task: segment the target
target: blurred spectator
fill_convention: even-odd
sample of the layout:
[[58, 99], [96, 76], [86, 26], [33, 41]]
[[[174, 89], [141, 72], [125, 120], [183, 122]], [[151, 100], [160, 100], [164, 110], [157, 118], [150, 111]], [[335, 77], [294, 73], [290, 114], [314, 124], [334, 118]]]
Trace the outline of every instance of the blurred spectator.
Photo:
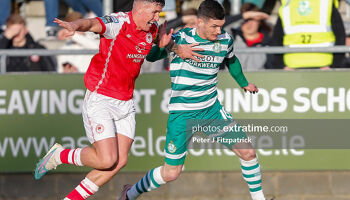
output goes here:
[[[21, 16], [13, 14], [14, 15], [10, 15], [6, 22], [7, 27], [4, 32], [0, 35], [0, 49], [44, 49], [44, 47], [34, 41], [30, 34], [28, 32], [25, 21]], [[54, 58], [49, 56], [43, 56], [33, 55], [31, 56], [26, 56], [8, 57], [6, 61], [7, 72], [32, 71], [56, 71], [56, 62]]]
[[197, 9], [191, 8], [189, 9], [188, 9], [184, 11], [183, 12], [182, 18], [183, 28], [194, 28], [196, 26], [197, 22]]
[[[230, 24], [238, 21], [242, 19], [252, 19], [261, 20], [265, 19], [269, 17], [268, 15], [262, 12], [254, 11], [247, 11], [247, 12], [236, 15], [226, 16], [225, 18], [225, 22], [224, 27]], [[193, 16], [195, 12], [196, 14], [196, 9], [192, 8], [190, 8], [188, 9], [183, 11], [181, 15], [177, 18], [173, 20], [170, 20], [167, 25], [167, 31], [169, 32], [171, 28], [177, 29], [175, 28], [181, 28], [185, 26], [185, 23], [192, 23], [188, 21], [185, 20], [188, 20], [193, 21]], [[183, 18], [184, 15], [188, 17]]]
[[[94, 55], [62, 55], [57, 57], [58, 61], [58, 73], [74, 73], [76, 72], [85, 73], [93, 56]], [[76, 32], [73, 37], [67, 39], [65, 43], [60, 49], [98, 49], [99, 45], [99, 36], [91, 32]], [[78, 12], [72, 12], [68, 13], [64, 20], [64, 21], [71, 22], [83, 18], [82, 14]], [[58, 39], [63, 40], [62, 34], [67, 30], [63, 29], [58, 32]]]
[[[249, 18], [244, 20], [244, 21], [239, 29], [232, 29], [232, 34], [234, 38], [234, 48], [237, 49], [242, 48], [253, 47], [266, 46], [268, 43], [270, 38], [269, 36], [271, 29], [264, 21], [252, 18]], [[259, 54], [255, 53], [251, 54], [241, 54], [237, 53], [236, 56], [240, 61], [244, 70], [248, 70], [250, 71], [255, 70], [259, 70], [263, 69], [266, 62], [267, 58], [266, 54]], [[259, 11], [259, 8], [255, 4], [249, 3], [244, 3], [240, 10], [242, 14], [248, 11]]]
[[[46, 19], [46, 30], [47, 36], [52, 38], [57, 36], [57, 33], [59, 29], [57, 24], [53, 22], [55, 18], [59, 17], [58, 16], [59, 6], [59, 0], [44, 0], [45, 5]], [[79, 12], [83, 14], [83, 16], [86, 16], [88, 12], [86, 9], [87, 8], [94, 12], [97, 16], [102, 16], [102, 1], [100, 0], [64, 0], [68, 5], [72, 7], [73, 10]]]
[[[311, 1], [294, 1], [282, 0], [282, 4], [279, 11], [279, 17], [276, 23], [273, 35], [273, 45], [276, 46], [303, 47], [330, 47], [336, 45], [345, 45], [345, 33], [342, 19], [337, 9], [333, 0], [329, 0]], [[329, 67], [339, 67], [345, 54], [319, 53], [289, 53], [282, 55], [275, 55], [272, 65], [273, 68], [283, 68], [287, 70], [292, 70], [298, 68], [314, 68], [329, 69]]]
[[188, 8], [190, 9], [183, 10], [181, 14], [178, 18], [171, 20], [167, 23], [167, 31], [169, 32], [172, 28], [176, 30], [187, 27], [192, 27], [196, 25], [197, 15], [197, 9], [193, 8]]
[[9, 15], [10, 15], [11, 7], [11, 0], [3, 0], [1, 1], [0, 12], [0, 32], [4, 30], [5, 30], [6, 25], [6, 21]]

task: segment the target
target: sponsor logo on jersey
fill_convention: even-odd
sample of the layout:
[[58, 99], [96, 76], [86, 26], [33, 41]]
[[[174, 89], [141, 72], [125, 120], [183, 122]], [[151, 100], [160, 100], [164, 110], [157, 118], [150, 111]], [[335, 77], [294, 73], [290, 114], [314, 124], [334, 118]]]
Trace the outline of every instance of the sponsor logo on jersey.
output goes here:
[[143, 54], [129, 54], [128, 53], [127, 58], [132, 58], [133, 59], [134, 58], [143, 59], [147, 56]]
[[110, 16], [104, 15], [106, 16], [101, 17], [102, 21], [106, 24], [111, 23], [119, 23], [119, 21], [117, 17], [115, 16]]
[[151, 43], [153, 39], [152, 34], [151, 33], [147, 33], [146, 35], [146, 39], [147, 43]]
[[146, 43], [144, 42], [139, 43], [136, 47], [135, 45], [135, 48], [139, 53], [143, 53], [141, 52], [144, 51], [146, 46]]
[[143, 61], [146, 56], [147, 55], [141, 54], [127, 54], [127, 58], [132, 59], [134, 60], [131, 62], [138, 63], [139, 63]]

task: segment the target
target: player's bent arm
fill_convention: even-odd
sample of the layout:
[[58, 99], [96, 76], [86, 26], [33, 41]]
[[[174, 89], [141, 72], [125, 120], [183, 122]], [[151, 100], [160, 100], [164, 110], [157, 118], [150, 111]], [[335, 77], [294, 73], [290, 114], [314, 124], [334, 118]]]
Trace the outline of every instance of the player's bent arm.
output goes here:
[[101, 32], [103, 28], [101, 24], [98, 19], [94, 18], [89, 18], [91, 19], [80, 19], [73, 22], [72, 23], [77, 27], [76, 30], [77, 31], [84, 32], [88, 31], [92, 32], [99, 33]]
[[168, 55], [167, 50], [166, 52], [165, 48], [161, 48], [157, 45], [154, 45], [151, 50], [149, 54], [147, 55], [146, 60], [152, 62], [156, 62], [154, 61], [160, 60], [167, 57]]
[[237, 57], [235, 56], [230, 59], [229, 59], [227, 63], [226, 63], [229, 69], [229, 72], [231, 75], [239, 85], [239, 86], [243, 88], [244, 87], [248, 86], [248, 82], [244, 74], [243, 73], [241, 65]]

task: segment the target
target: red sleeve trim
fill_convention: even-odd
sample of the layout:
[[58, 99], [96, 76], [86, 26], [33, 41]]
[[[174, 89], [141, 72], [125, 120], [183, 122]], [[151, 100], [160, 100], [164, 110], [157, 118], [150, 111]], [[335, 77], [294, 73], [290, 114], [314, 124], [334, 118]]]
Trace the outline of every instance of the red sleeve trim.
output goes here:
[[97, 20], [98, 18], [98, 20], [102, 26], [102, 31], [98, 34], [102, 34], [101, 35], [105, 33], [106, 29], [106, 27], [104, 23], [100, 17], [96, 17]]

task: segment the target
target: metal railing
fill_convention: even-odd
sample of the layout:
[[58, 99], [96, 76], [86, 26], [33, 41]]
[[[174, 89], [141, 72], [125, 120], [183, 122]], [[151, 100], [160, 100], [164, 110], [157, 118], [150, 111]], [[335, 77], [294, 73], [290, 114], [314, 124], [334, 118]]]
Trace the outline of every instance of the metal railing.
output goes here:
[[[96, 54], [99, 50], [58, 50], [36, 49], [0, 49], [0, 74], [6, 73], [6, 58], [9, 56], [26, 56], [37, 55], [41, 56], [60, 55], [81, 55]], [[259, 53], [274, 54], [295, 53], [304, 52], [308, 52], [341, 53], [350, 52], [350, 46], [335, 46], [333, 47], [311, 47], [301, 48], [279, 47], [259, 47], [245, 48], [235, 49], [235, 53]]]

